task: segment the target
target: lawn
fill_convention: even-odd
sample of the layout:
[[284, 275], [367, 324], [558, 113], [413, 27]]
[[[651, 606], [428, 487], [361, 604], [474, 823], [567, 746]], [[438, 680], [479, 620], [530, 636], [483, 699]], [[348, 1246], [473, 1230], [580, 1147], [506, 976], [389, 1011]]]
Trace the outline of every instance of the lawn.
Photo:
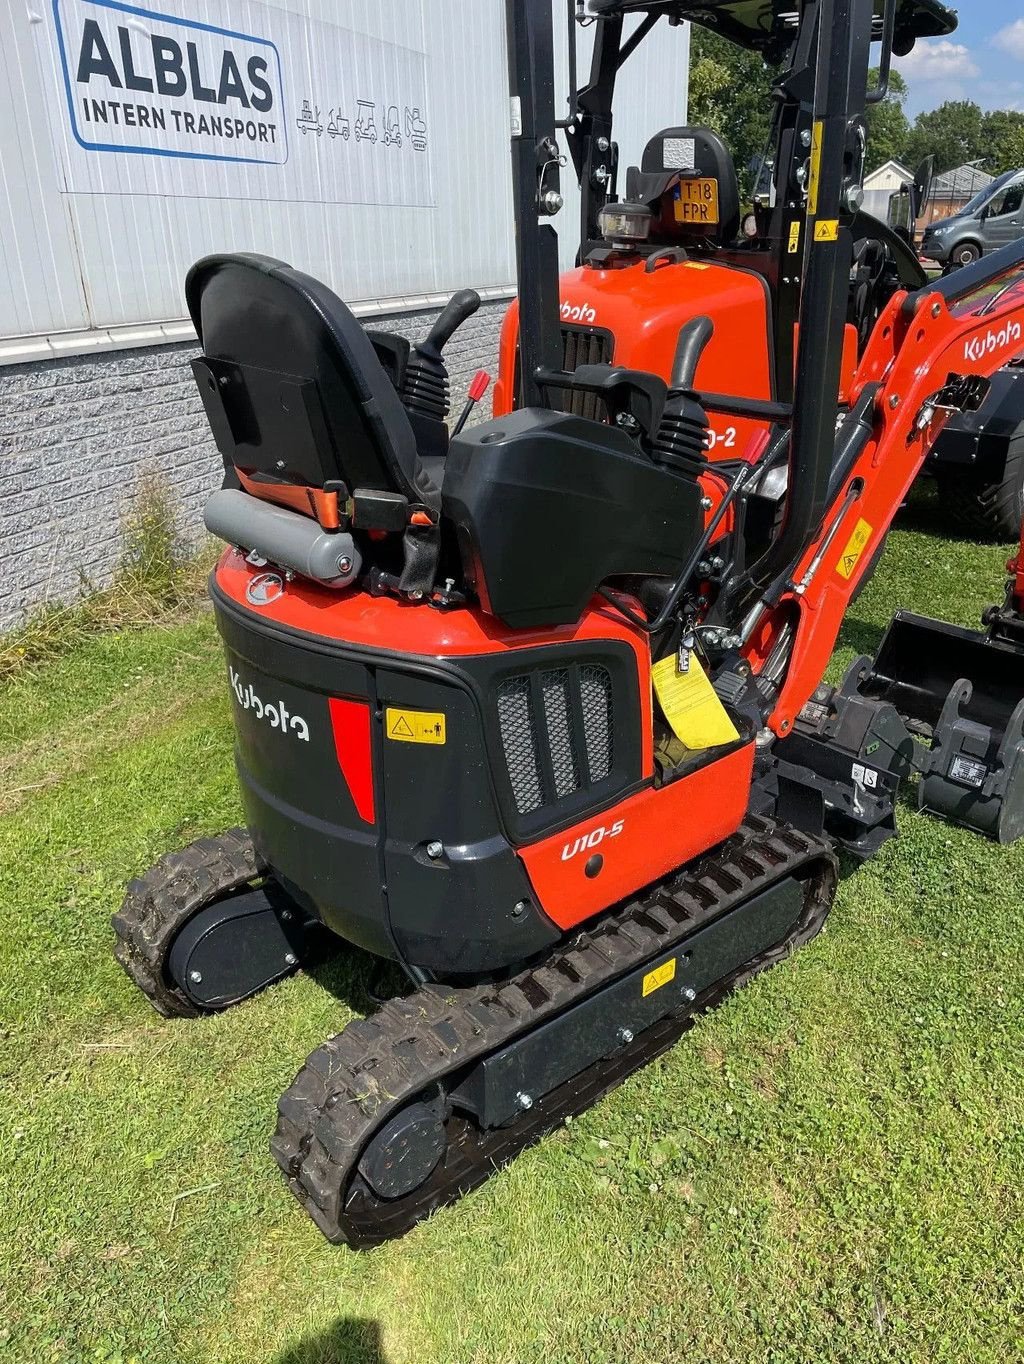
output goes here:
[[[0, 896], [6, 919], [0, 966], [0, 1357], [17, 1361], [273, 1364], [568, 1361], [713, 1362], [1015, 1361], [1024, 1358], [1023, 846], [1004, 850], [902, 808], [900, 839], [844, 881], [826, 932], [813, 944], [710, 1015], [669, 1054], [474, 1193], [401, 1241], [364, 1255], [327, 1245], [288, 1194], [266, 1149], [277, 1098], [309, 1051], [366, 1003], [367, 963], [344, 955], [314, 978], [296, 977], [222, 1017], [162, 1022], [114, 965], [109, 919], [129, 878], [165, 850], [237, 822], [227, 688], [211, 615], [200, 612], [169, 625], [81, 640], [70, 653], [24, 673], [0, 693]], [[938, 539], [924, 502], [894, 534], [876, 578], [854, 609], [835, 666], [874, 645], [893, 608], [910, 607], [970, 625], [1002, 590], [1006, 549]]]

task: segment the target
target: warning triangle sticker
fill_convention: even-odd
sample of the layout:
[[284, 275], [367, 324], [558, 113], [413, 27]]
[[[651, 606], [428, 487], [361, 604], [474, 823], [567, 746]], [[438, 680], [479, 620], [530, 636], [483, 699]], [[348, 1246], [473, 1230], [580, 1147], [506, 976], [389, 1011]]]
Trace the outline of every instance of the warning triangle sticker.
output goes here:
[[846, 555], [844, 558], [844, 566], [846, 569], [848, 575], [851, 575], [857, 563], [858, 559], [858, 555]]
[[413, 732], [404, 716], [400, 716], [392, 729], [392, 735], [409, 738], [413, 737]]

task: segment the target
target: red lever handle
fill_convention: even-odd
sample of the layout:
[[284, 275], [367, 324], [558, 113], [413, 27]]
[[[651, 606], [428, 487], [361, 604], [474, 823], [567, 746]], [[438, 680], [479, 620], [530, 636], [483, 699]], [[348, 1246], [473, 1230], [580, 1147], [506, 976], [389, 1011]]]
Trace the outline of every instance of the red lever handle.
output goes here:
[[491, 381], [491, 375], [485, 370], [482, 369], [477, 371], [468, 388], [468, 398], [474, 402], [478, 402], [484, 395]]

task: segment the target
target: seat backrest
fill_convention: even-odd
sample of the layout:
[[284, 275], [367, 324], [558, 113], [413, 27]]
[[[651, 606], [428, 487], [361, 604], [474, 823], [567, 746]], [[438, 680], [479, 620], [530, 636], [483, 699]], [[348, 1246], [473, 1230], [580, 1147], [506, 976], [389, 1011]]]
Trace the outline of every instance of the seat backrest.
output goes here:
[[441, 495], [419, 460], [414, 433], [407, 414], [364, 329], [341, 300], [326, 286], [280, 261], [254, 254], [206, 256], [193, 266], [186, 279], [186, 300], [205, 354], [193, 367], [219, 450], [234, 468], [283, 481], [317, 487], [336, 481], [348, 486], [393, 492], [437, 510]]
[[[676, 230], [726, 245], [732, 243], [739, 233], [741, 212], [738, 178], [733, 160], [722, 139], [709, 128], [694, 126], [665, 128], [652, 137], [645, 148], [639, 171], [631, 170], [626, 196], [650, 203], [678, 180], [674, 218]], [[706, 189], [706, 181], [717, 181], [717, 215], [711, 211], [713, 202]], [[697, 182], [692, 193], [686, 181]]]

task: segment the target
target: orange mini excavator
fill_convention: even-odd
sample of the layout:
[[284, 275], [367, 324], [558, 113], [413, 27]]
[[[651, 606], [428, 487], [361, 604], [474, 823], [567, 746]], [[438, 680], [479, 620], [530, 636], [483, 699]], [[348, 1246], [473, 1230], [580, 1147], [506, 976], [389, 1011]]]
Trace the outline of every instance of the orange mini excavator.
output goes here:
[[[193, 368], [228, 477], [207, 505], [206, 524], [228, 544], [211, 582], [237, 731], [237, 767], [247, 826], [170, 853], [131, 887], [115, 922], [118, 959], [162, 1014], [195, 1015], [235, 1005], [337, 939], [401, 965], [410, 988], [314, 1051], [281, 1101], [272, 1150], [295, 1194], [328, 1238], [362, 1248], [402, 1233], [669, 1047], [704, 1009], [817, 934], [833, 902], [839, 846], [866, 858], [894, 831], [898, 783], [916, 781], [924, 807], [1006, 841], [1021, 832], [1024, 680], [1017, 592], [979, 635], [900, 613], [874, 661], [862, 658], [835, 690], [821, 685], [846, 610], [877, 556], [896, 512], [945, 425], [981, 412], [996, 372], [1023, 354], [1024, 244], [931, 285], [912, 272], [900, 239], [869, 227], [897, 278], [871, 305], [866, 340], [850, 333], [851, 272], [865, 236], [860, 209], [868, 70], [956, 23], [937, 0], [590, 0], [595, 32], [595, 79], [574, 100], [568, 127], [555, 123], [550, 0], [507, 2], [519, 301], [506, 327], [495, 417], [449, 436], [444, 343], [479, 300], [458, 293], [423, 343], [365, 331], [329, 288], [280, 261], [245, 254], [207, 257], [192, 268], [185, 288], [203, 351]], [[659, 132], [618, 200], [607, 197], [614, 169], [609, 83], [631, 50], [659, 24], [690, 20], [769, 54], [780, 67], [774, 183], [743, 246], [735, 174], [720, 141], [703, 128]], [[585, 194], [580, 271], [558, 284], [559, 126], [567, 133]]]

